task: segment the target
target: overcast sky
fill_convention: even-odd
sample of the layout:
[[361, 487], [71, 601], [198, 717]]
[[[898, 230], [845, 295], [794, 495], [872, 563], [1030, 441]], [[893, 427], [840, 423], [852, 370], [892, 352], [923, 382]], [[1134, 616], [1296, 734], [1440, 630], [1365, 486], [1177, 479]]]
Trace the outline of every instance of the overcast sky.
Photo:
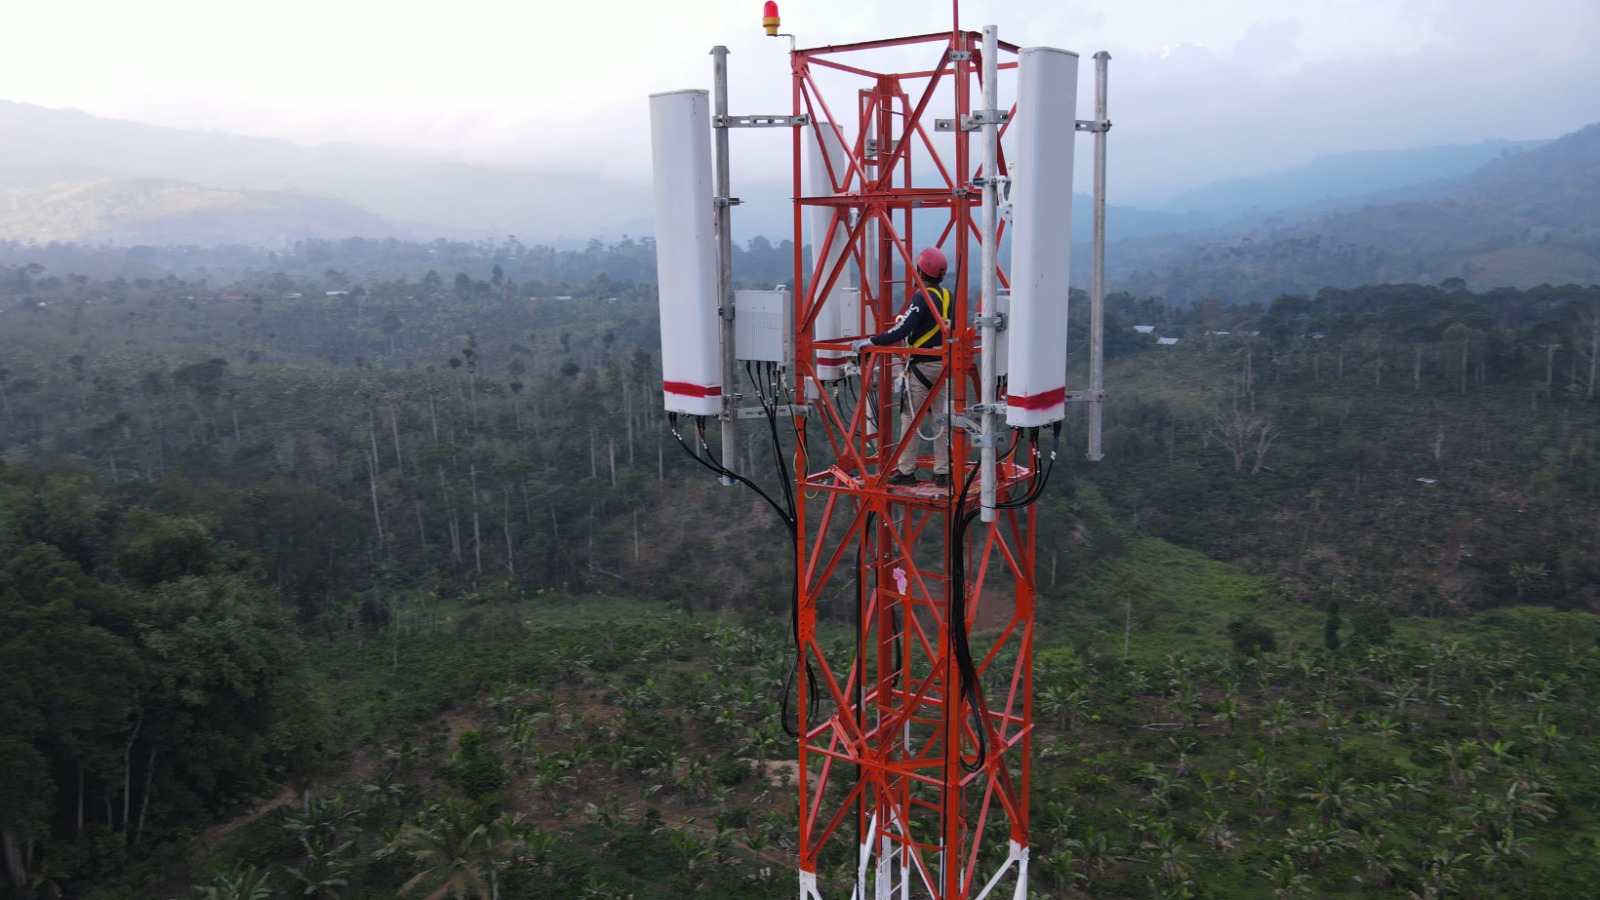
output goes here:
[[[583, 170], [640, 182], [649, 179], [646, 96], [653, 91], [709, 86], [708, 47], [719, 42], [733, 49], [734, 112], [788, 112], [787, 43], [761, 35], [759, 0], [415, 3], [404, 0], [279, 0], [270, 4], [221, 3], [216, 0], [59, 1], [10, 5], [6, 51], [0, 55], [0, 97], [165, 125], [282, 138], [309, 145], [332, 141], [385, 145], [440, 158], [507, 166]], [[962, 4], [963, 26], [998, 25], [1005, 40], [1077, 49], [1086, 61], [1081, 80], [1086, 99], [1093, 51], [1111, 52], [1112, 198], [1123, 203], [1153, 204], [1218, 179], [1286, 168], [1322, 152], [1558, 136], [1600, 118], [1600, 0], [1120, 0], [976, 2]], [[948, 29], [948, 4], [897, 0], [790, 0], [781, 4], [785, 26], [806, 46]], [[749, 139], [740, 146], [740, 176], [757, 179], [788, 168], [784, 147]]]

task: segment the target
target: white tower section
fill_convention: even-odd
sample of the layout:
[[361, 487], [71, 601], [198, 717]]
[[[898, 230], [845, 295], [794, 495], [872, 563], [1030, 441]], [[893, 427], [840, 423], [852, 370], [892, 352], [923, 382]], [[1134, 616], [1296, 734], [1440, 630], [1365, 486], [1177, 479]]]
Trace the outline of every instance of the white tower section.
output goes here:
[[[843, 191], [850, 180], [849, 167], [842, 135], [837, 125], [824, 121], [807, 128], [807, 194], [813, 197], [826, 197]], [[814, 260], [822, 260], [818, 286], [824, 284], [845, 253], [849, 221], [847, 216], [830, 234], [830, 226], [834, 218], [834, 208], [814, 205], [807, 210], [810, 241]], [[845, 336], [847, 328], [853, 328], [853, 321], [847, 326], [844, 320], [844, 290], [853, 286], [852, 265], [847, 261], [831, 290], [818, 296], [821, 307], [815, 321], [815, 339], [819, 341], [837, 340]], [[846, 351], [819, 348], [817, 355], [818, 376], [823, 380], [832, 380], [842, 377], [850, 356]]]
[[1012, 128], [1017, 134], [1018, 173], [1010, 191], [1013, 204], [1012, 256], [1008, 359], [1007, 424], [1013, 427], [1031, 427], [1049, 424], [1064, 418], [1074, 145], [1078, 55], [1053, 48], [1025, 48], [1019, 52], [1017, 118]]
[[651, 95], [650, 101], [654, 186], [654, 203], [665, 410], [696, 416], [719, 415], [723, 407], [718, 312], [718, 290], [708, 91], [690, 90]]

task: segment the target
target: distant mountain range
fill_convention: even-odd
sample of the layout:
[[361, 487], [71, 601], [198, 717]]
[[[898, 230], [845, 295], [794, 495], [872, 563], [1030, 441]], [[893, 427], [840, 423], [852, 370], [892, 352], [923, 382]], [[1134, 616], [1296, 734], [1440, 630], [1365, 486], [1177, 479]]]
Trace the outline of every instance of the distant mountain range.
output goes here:
[[1153, 237], [1119, 245], [1112, 276], [1128, 289], [1184, 302], [1217, 295], [1226, 301], [1271, 299], [1281, 293], [1312, 292], [1320, 287], [1408, 281], [1436, 282], [1458, 276], [1474, 288], [1600, 282], [1600, 123], [1532, 149], [1497, 157], [1470, 174], [1346, 200], [1343, 209], [1280, 227], [1257, 229], [1243, 237], [1215, 231]]
[[39, 187], [0, 189], [0, 235], [39, 243], [58, 242], [165, 245], [216, 243], [278, 246], [309, 238], [336, 239], [354, 235], [388, 233], [389, 224], [358, 207], [338, 200], [285, 193], [216, 190], [178, 181], [139, 179], [59, 183]]
[[[582, 245], [590, 239], [652, 234], [650, 186], [600, 178], [587, 173], [530, 172], [401, 158], [380, 150], [344, 145], [302, 148], [285, 141], [194, 132], [95, 117], [82, 112], [0, 101], [0, 206], [17, 211], [39, 197], [57, 199], [25, 216], [14, 211], [0, 218], [0, 239], [151, 242], [276, 244], [272, 234], [293, 237], [343, 232], [348, 236], [410, 238], [500, 238], [514, 234], [526, 244]], [[735, 211], [735, 237], [787, 238], [791, 228], [788, 184], [756, 182], [735, 186], [745, 203]], [[235, 226], [216, 196], [191, 215], [174, 205], [170, 186], [157, 203], [148, 186], [106, 186], [123, 181], [187, 182], [191, 201], [204, 189], [250, 194], [252, 210], [269, 203], [281, 212], [278, 230], [264, 230], [259, 211]], [[1206, 226], [1201, 217], [1111, 206], [1109, 232], [1133, 238]], [[1089, 200], [1075, 197], [1079, 236], [1088, 240]], [[84, 204], [115, 197], [118, 207], [90, 214]], [[58, 219], [63, 195], [74, 196], [72, 213]], [[136, 200], [148, 196], [154, 204], [146, 211]]]
[[[75, 110], [50, 109], [28, 104], [0, 102], [0, 188], [27, 188], [98, 181], [150, 180], [179, 181], [210, 189], [303, 196], [307, 201], [296, 201], [308, 218], [301, 230], [315, 232], [354, 224], [343, 211], [323, 222], [311, 197], [326, 198], [364, 209], [368, 217], [351, 236], [408, 238], [518, 236], [526, 242], [565, 238], [579, 242], [634, 225], [636, 234], [648, 229], [649, 188], [580, 173], [515, 171], [479, 166], [401, 158], [377, 149], [342, 145], [302, 148], [286, 141], [196, 132], [97, 117]], [[202, 219], [189, 229], [165, 210], [155, 210], [166, 232], [187, 234], [195, 243], [216, 243], [232, 232], [204, 240], [217, 219]], [[139, 210], [127, 208], [123, 222], [132, 233]]]
[[1355, 198], [1395, 189], [1425, 186], [1471, 173], [1493, 160], [1541, 147], [1550, 141], [1491, 140], [1469, 145], [1445, 145], [1410, 149], [1323, 154], [1303, 165], [1255, 177], [1227, 179], [1178, 196], [1163, 206], [1166, 212], [1204, 216], [1217, 220], [1242, 217], [1264, 217], [1288, 211], [1304, 214], [1320, 207], [1334, 207]]
[[[650, 187], [571, 172], [532, 172], [403, 158], [386, 151], [349, 145], [303, 148], [284, 141], [185, 131], [0, 100], [0, 239], [42, 242], [280, 246], [311, 237], [504, 238], [564, 247], [652, 233]], [[1508, 141], [1320, 156], [1301, 167], [1254, 178], [1225, 180], [1176, 198], [1159, 211], [1110, 206], [1108, 213], [1110, 277], [1119, 286], [1180, 301], [1216, 294], [1227, 299], [1255, 299], [1332, 284], [1463, 277], [1475, 286], [1600, 280], [1595, 220], [1600, 204], [1600, 133], [1593, 127], [1554, 141]], [[746, 203], [735, 212], [735, 239], [787, 237], [791, 226], [786, 183], [735, 184]], [[1090, 203], [1075, 196], [1075, 283], [1086, 283]]]

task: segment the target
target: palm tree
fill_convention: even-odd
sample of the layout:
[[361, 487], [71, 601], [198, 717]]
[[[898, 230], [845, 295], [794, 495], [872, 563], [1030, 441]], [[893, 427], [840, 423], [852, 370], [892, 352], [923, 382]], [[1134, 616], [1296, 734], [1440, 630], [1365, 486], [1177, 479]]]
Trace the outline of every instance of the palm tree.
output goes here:
[[1369, 882], [1375, 887], [1382, 889], [1392, 883], [1395, 874], [1406, 869], [1407, 854], [1402, 848], [1385, 844], [1385, 835], [1380, 833], [1359, 842], [1356, 848], [1365, 862], [1367, 875], [1357, 877], [1364, 884]]
[[425, 881], [436, 881], [455, 898], [474, 897], [484, 900], [498, 900], [497, 859], [508, 851], [515, 842], [503, 827], [504, 821], [488, 824], [474, 824], [472, 806], [452, 798], [429, 810], [427, 824], [406, 823], [395, 837], [393, 847], [406, 852], [425, 868], [400, 888], [403, 895]]
[[1218, 701], [1217, 711], [1212, 717], [1214, 721], [1225, 723], [1228, 735], [1233, 735], [1236, 721], [1245, 710], [1231, 692]]
[[1083, 831], [1081, 837], [1064, 841], [1063, 846], [1082, 856], [1086, 868], [1090, 873], [1097, 874], [1103, 873], [1110, 858], [1115, 855], [1116, 849], [1111, 846], [1107, 835], [1091, 826], [1086, 826]]
[[1293, 731], [1293, 722], [1296, 710], [1292, 701], [1285, 697], [1275, 701], [1267, 708], [1268, 716], [1262, 720], [1262, 724], [1275, 745], [1285, 734]]
[[1202, 823], [1197, 830], [1198, 837], [1219, 851], [1232, 850], [1236, 845], [1234, 834], [1227, 824], [1229, 816], [1226, 810], [1205, 810], [1200, 812]]
[[1271, 881], [1274, 889], [1273, 896], [1279, 900], [1286, 900], [1309, 896], [1309, 889], [1307, 885], [1309, 875], [1299, 871], [1292, 857], [1286, 854], [1275, 861], [1270, 868], [1261, 870], [1259, 874]]
[[1170, 884], [1187, 883], [1193, 871], [1189, 863], [1190, 855], [1178, 836], [1172, 824], [1168, 822], [1161, 821], [1156, 822], [1152, 830], [1155, 840], [1146, 840], [1140, 845], [1144, 849], [1156, 851], [1156, 857], [1160, 864], [1160, 873], [1164, 881]]
[[1394, 785], [1383, 782], [1372, 782], [1364, 786], [1364, 790], [1367, 800], [1377, 813], [1381, 814], [1397, 804], [1399, 797], [1399, 791]]
[[1045, 873], [1057, 886], [1065, 888], [1087, 879], [1084, 874], [1074, 871], [1075, 855], [1071, 849], [1062, 849], [1055, 853], [1046, 855], [1043, 860]]
[[1272, 803], [1278, 790], [1287, 779], [1279, 769], [1266, 765], [1264, 752], [1258, 752], [1256, 760], [1241, 767], [1244, 774], [1241, 780], [1249, 788], [1250, 796], [1259, 801], [1262, 810], [1271, 811]]
[[1323, 769], [1318, 772], [1313, 789], [1299, 794], [1299, 798], [1313, 803], [1320, 817], [1330, 818], [1342, 823], [1347, 818], [1363, 811], [1364, 806], [1359, 799], [1359, 789], [1353, 778], [1340, 778], [1339, 773], [1331, 769]]
[[1400, 724], [1387, 716], [1374, 716], [1368, 720], [1367, 727], [1379, 735], [1381, 746], [1387, 750], [1390, 739], [1400, 732]]
[[1539, 762], [1548, 762], [1552, 751], [1560, 750], [1568, 741], [1555, 724], [1547, 722], [1544, 711], [1539, 709], [1534, 723], [1523, 726], [1523, 730], [1529, 734], [1529, 742], [1539, 750]]
[[1407, 706], [1417, 702], [1419, 685], [1415, 680], [1407, 679], [1396, 683], [1394, 689], [1379, 692], [1384, 696], [1389, 698], [1395, 709], [1396, 715], [1403, 717]]
[[1046, 800], [1044, 811], [1039, 820], [1044, 832], [1058, 839], [1064, 839], [1071, 829], [1077, 818], [1078, 814], [1074, 804], [1062, 804], [1059, 800]]
[[1449, 849], [1438, 849], [1429, 855], [1423, 866], [1424, 879], [1421, 893], [1412, 892], [1410, 896], [1418, 900], [1437, 900], [1450, 895], [1456, 881], [1456, 876], [1461, 865], [1469, 858], [1469, 854], [1455, 852]]
[[352, 840], [339, 840], [343, 834], [361, 830], [353, 822], [361, 813], [356, 807], [346, 804], [339, 795], [329, 800], [307, 794], [305, 815], [288, 820], [284, 827], [298, 838], [305, 852], [305, 861], [297, 868], [286, 867], [285, 871], [305, 886], [304, 893], [321, 899], [336, 896], [334, 888], [347, 886], [351, 863], [342, 856], [353, 844]]
[[1399, 799], [1399, 806], [1403, 809], [1409, 809], [1412, 803], [1416, 797], [1427, 795], [1432, 789], [1432, 785], [1419, 775], [1403, 773], [1392, 778], [1391, 782]]
[[227, 873], [217, 873], [211, 885], [194, 887], [202, 900], [269, 900], [273, 892], [269, 874], [263, 871], [258, 871], [253, 865]]

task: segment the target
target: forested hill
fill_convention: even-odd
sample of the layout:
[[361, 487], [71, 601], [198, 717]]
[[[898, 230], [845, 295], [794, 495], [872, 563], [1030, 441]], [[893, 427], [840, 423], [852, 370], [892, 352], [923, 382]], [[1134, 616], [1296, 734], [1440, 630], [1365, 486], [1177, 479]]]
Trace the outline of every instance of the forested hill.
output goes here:
[[[719, 487], [678, 445], [659, 410], [659, 315], [650, 285], [602, 264], [648, 265], [642, 243], [568, 254], [503, 244], [311, 243], [235, 278], [159, 273], [172, 248], [139, 254], [148, 276], [76, 271], [67, 247], [0, 268], [0, 834], [16, 895], [161, 900], [268, 877], [268, 896], [392, 897], [413, 876], [438, 886], [455, 871], [423, 860], [462, 858], [517, 898], [792, 894], [792, 768], [769, 776], [765, 763], [781, 758], [790, 550], [778, 519], [750, 492]], [[1573, 859], [1594, 859], [1594, 623], [1600, 593], [1600, 289], [1572, 287], [1476, 292], [1456, 282], [1323, 290], [1257, 305], [1113, 295], [1108, 317], [1107, 460], [1081, 463], [1082, 423], [1071, 422], [1039, 514], [1040, 663], [1037, 846], [1061, 895], [1090, 877], [1103, 897], [1179, 896], [1188, 882], [1222, 885], [1211, 896], [1262, 896], [1281, 880], [1308, 896], [1386, 896], [1469, 879], [1533, 897], [1575, 896]], [[775, 458], [793, 459], [793, 439], [746, 428], [737, 453], [769, 485]], [[849, 584], [834, 583], [818, 614], [841, 644], [855, 608]], [[751, 244], [746, 260], [781, 267], [792, 248]], [[828, 862], [833, 888], [852, 870], [843, 856]], [[254, 809], [234, 832], [202, 828]]]
[[[50, 289], [67, 279], [81, 286], [74, 296], [95, 300], [86, 279], [97, 278], [104, 284], [93, 288], [111, 295], [137, 282], [179, 282], [208, 291], [224, 285], [230, 293], [252, 290], [266, 302], [286, 299], [283, 294], [315, 295], [346, 288], [357, 299], [379, 282], [418, 283], [430, 272], [450, 274], [450, 292], [459, 295], [464, 275], [468, 294], [530, 299], [545, 296], [594, 297], [655, 283], [654, 239], [624, 239], [608, 244], [592, 239], [582, 250], [560, 250], [547, 245], [525, 245], [511, 236], [501, 240], [461, 241], [438, 239], [426, 242], [353, 238], [298, 240], [277, 252], [247, 245], [203, 246], [192, 245], [132, 246], [0, 241], [0, 278], [7, 279], [6, 297], [40, 300], [34, 287]], [[758, 237], [732, 247], [734, 276], [741, 285], [771, 286], [793, 276], [793, 244]], [[421, 302], [432, 305], [435, 291], [428, 291]]]
[[1171, 243], [1152, 238], [1142, 251], [1136, 241], [1121, 248], [1122, 283], [1135, 293], [1160, 294], [1175, 302], [1190, 302], [1214, 295], [1229, 302], [1268, 301], [1281, 293], [1312, 292], [1324, 286], [1349, 287], [1382, 282], [1437, 282], [1457, 276], [1476, 288], [1600, 282], [1600, 143], [1600, 125], [1593, 125], [1535, 149], [1495, 160], [1477, 172], [1454, 180], [1374, 198], [1368, 205], [1238, 241], [1209, 242], [1195, 250], [1173, 254]]
[[[352, 579], [375, 559], [413, 573], [439, 566], [463, 579], [506, 573], [548, 584], [639, 577], [601, 551], [655, 504], [652, 491], [681, 461], [657, 411], [657, 316], [650, 286], [598, 276], [586, 283], [518, 281], [496, 264], [486, 280], [462, 273], [357, 283], [335, 268], [313, 283], [279, 273], [225, 286], [177, 279], [101, 280], [14, 267], [4, 273], [3, 453], [14, 462], [73, 460], [104, 478], [150, 487], [174, 478], [248, 492], [291, 483], [346, 505], [342, 516], [319, 516], [318, 529], [342, 522], [338, 546], [366, 549], [307, 565], [282, 565], [298, 579], [327, 570]], [[1110, 464], [1083, 471], [1096, 481], [1135, 465], [1139, 478], [1106, 482], [1113, 506], [1180, 543], [1289, 574], [1298, 591], [1323, 587], [1304, 555], [1276, 544], [1294, 532], [1260, 524], [1325, 516], [1337, 494], [1363, 525], [1327, 534], [1330, 572], [1408, 609], [1465, 566], [1473, 572], [1449, 602], [1469, 607], [1505, 601], [1512, 566], [1544, 566], [1551, 576], [1538, 590], [1580, 606], [1595, 599], [1581, 507], [1564, 505], [1591, 490], [1590, 416], [1600, 369], [1600, 290], [1571, 287], [1473, 294], [1456, 281], [1445, 288], [1406, 285], [1280, 297], [1267, 307], [1206, 302], [1185, 310], [1157, 300], [1114, 294], [1108, 344], [1129, 355], [1118, 402], [1108, 409]], [[1492, 474], [1455, 475], [1414, 501], [1465, 493], [1487, 509], [1552, 507], [1515, 528], [1488, 512], [1465, 517], [1408, 501], [1411, 558], [1372, 564], [1397, 544], [1373, 542], [1366, 516], [1388, 521], [1390, 494], [1459, 465]], [[1259, 416], [1272, 424], [1268, 468], [1290, 463], [1291, 476], [1236, 478], [1227, 434]], [[506, 270], [524, 275], [553, 257], [502, 247]], [[314, 617], [328, 586], [295, 587], [283, 584]], [[1181, 343], [1158, 348], [1130, 328], [1145, 323]], [[573, 474], [599, 479], [591, 492], [570, 488]], [[1494, 553], [1460, 549], [1472, 534]], [[494, 541], [484, 534], [491, 514], [499, 519]]]
[[[109, 181], [173, 180], [206, 189], [318, 197], [361, 208], [384, 230], [348, 230], [333, 236], [381, 237], [412, 234], [422, 237], [483, 238], [517, 234], [530, 243], [564, 236], [581, 240], [597, 234], [649, 233], [638, 221], [649, 209], [649, 186], [562, 172], [539, 173], [411, 158], [379, 148], [342, 144], [305, 148], [286, 141], [161, 127], [0, 100], [0, 189], [72, 185]], [[0, 237], [27, 239], [33, 236], [0, 229]], [[306, 222], [336, 224], [309, 211]], [[194, 238], [193, 243], [212, 244], [225, 238]], [[161, 243], [161, 236], [148, 236], [137, 243]]]
[[296, 194], [210, 189], [179, 181], [149, 180], [108, 180], [0, 190], [0, 234], [38, 244], [78, 242], [94, 245], [201, 245], [228, 244], [281, 247], [309, 239], [336, 239], [351, 235], [377, 237], [408, 234], [404, 230], [346, 202]]

